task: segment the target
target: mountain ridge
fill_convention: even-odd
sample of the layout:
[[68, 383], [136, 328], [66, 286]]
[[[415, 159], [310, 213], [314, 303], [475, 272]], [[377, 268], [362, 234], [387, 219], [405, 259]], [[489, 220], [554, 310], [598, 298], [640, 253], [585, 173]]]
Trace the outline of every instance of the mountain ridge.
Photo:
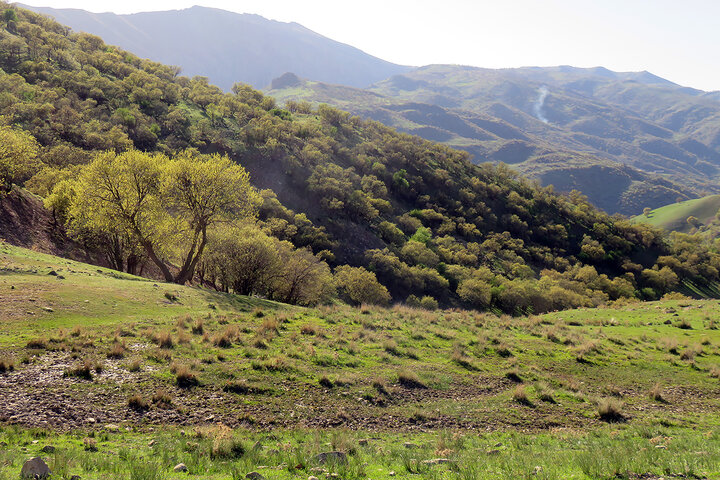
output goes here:
[[[142, 57], [181, 67], [187, 76], [208, 76], [211, 82], [228, 91], [235, 82], [247, 83], [258, 88], [266, 87], [272, 79], [289, 70], [299, 71], [302, 75], [320, 80], [365, 86], [387, 77], [411, 69], [372, 56], [352, 46], [330, 39], [295, 22], [283, 22], [267, 19], [257, 14], [240, 14], [216, 8], [195, 6], [186, 9], [146, 12], [122, 15], [107, 12], [94, 13], [79, 9], [55, 9], [47, 7], [18, 6], [50, 16], [77, 31], [83, 31], [100, 36], [109, 44], [115, 44]], [[140, 32], [145, 40], [140, 42], [134, 36]]]

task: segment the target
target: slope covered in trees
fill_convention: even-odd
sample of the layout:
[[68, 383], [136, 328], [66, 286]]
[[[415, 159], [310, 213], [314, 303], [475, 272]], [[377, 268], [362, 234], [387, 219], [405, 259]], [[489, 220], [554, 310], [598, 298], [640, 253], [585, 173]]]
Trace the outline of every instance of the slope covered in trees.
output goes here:
[[[3, 4], [4, 22], [0, 40], [0, 114], [13, 129], [35, 138], [38, 160], [25, 187], [45, 197], [59, 219], [71, 223], [83, 215], [72, 215], [72, 207], [85, 199], [76, 188], [98, 183], [92, 180], [103, 162], [134, 158], [178, 165], [188, 158], [201, 162], [209, 155], [227, 156], [246, 169], [258, 191], [256, 221], [251, 214], [242, 216], [243, 224], [208, 225], [206, 254], [195, 263], [194, 279], [221, 289], [265, 295], [285, 301], [311, 303], [330, 297], [336, 287], [349, 302], [386, 301], [385, 286], [394, 299], [427, 307], [452, 305], [520, 312], [595, 305], [623, 297], [656, 298], [675, 289], [712, 292], [720, 266], [720, 257], [695, 238], [679, 237], [670, 245], [657, 230], [599, 212], [579, 193], [561, 197], [548, 188], [541, 188], [504, 166], [472, 165], [467, 153], [395, 131], [379, 123], [361, 119], [325, 105], [313, 109], [308, 103], [290, 102], [280, 110], [272, 99], [242, 84], [227, 95], [204, 79], [179, 77], [175, 69], [138, 58], [87, 34], [71, 34], [68, 29], [42, 16]], [[177, 177], [159, 170], [149, 195], [164, 208], [150, 210], [160, 223], [170, 222], [191, 241], [199, 232], [188, 207], [164, 203]], [[153, 256], [143, 243], [143, 229], [116, 229], [100, 220], [81, 238], [112, 251], [123, 240], [122, 255]], [[162, 260], [172, 272], [182, 271], [188, 257], [169, 250]], [[260, 279], [247, 273], [253, 265], [270, 276]], [[223, 228], [250, 228], [254, 233], [223, 232]], [[238, 240], [256, 237], [255, 249]]]
[[586, 69], [567, 67], [506, 69], [496, 70], [449, 65], [431, 65], [389, 78], [363, 90], [311, 81], [278, 82], [279, 87], [266, 91], [279, 100], [304, 100], [316, 103], [328, 103], [408, 132], [469, 151], [478, 163], [485, 161], [505, 162], [544, 185], [552, 184], [561, 191], [580, 190], [596, 205], [611, 213], [639, 214], [645, 206], [654, 207], [719, 191], [715, 179], [720, 175], [720, 103], [710, 94], [677, 85], [645, 72], [619, 73], [600, 68]]
[[26, 7], [37, 12], [47, 14], [78, 32], [85, 32], [101, 36], [109, 44], [116, 45], [137, 55], [167, 64], [181, 66], [185, 76], [201, 75], [209, 77], [210, 81], [228, 92], [235, 82], [247, 83], [258, 88], [267, 87], [272, 79], [288, 71], [297, 72], [305, 77], [323, 81], [364, 87], [398, 73], [408, 71], [409, 67], [394, 64], [372, 56], [358, 49], [322, 36], [296, 23], [287, 23], [269, 20], [257, 15], [241, 14], [213, 8], [195, 6], [186, 9], [121, 15], [110, 13], [93, 13], [76, 9], [56, 9], [44, 7]]

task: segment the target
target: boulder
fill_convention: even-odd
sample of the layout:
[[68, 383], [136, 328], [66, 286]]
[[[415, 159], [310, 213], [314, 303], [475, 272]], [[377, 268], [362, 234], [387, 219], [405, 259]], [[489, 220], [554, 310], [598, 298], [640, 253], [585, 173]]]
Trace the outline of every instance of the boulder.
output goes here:
[[188, 468], [184, 463], [180, 463], [173, 468], [173, 471], [177, 473], [183, 473], [188, 472]]
[[55, 452], [55, 447], [50, 445], [47, 445], [42, 448], [42, 452], [46, 453], [51, 454]]
[[249, 473], [245, 476], [246, 479], [251, 480], [265, 480], [265, 477], [259, 473], [254, 471]]
[[34, 457], [24, 463], [21, 472], [21, 477], [25, 479], [44, 479], [48, 478], [52, 474], [47, 464], [39, 457]]
[[315, 458], [315, 462], [322, 464], [333, 462], [341, 464], [347, 464], [348, 462], [347, 456], [345, 453], [337, 451], [331, 451], [318, 454]]

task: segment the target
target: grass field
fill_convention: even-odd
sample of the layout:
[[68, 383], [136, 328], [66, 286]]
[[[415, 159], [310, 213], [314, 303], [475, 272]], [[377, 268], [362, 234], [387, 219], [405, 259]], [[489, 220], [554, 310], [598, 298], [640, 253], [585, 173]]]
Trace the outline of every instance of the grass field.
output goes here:
[[646, 223], [663, 228], [670, 231], [689, 232], [693, 227], [687, 223], [688, 217], [694, 216], [703, 224], [707, 224], [714, 219], [716, 214], [720, 208], [720, 195], [712, 195], [696, 199], [694, 199], [668, 205], [652, 210], [648, 216], [643, 215], [639, 215], [633, 218], [633, 221]]
[[[190, 478], [243, 478], [252, 470], [269, 478], [466, 478], [720, 478], [720, 359], [719, 302], [678, 299], [618, 305], [519, 318], [464, 311], [423, 311], [400, 306], [389, 309], [337, 305], [308, 309], [142, 279], [5, 245], [0, 245], [0, 452], [0, 478], [17, 478], [21, 463], [49, 444], [58, 448], [54, 454], [42, 453], [61, 478], [186, 478], [189, 473], [175, 474], [172, 467], [181, 462], [188, 466]], [[318, 453], [336, 450], [347, 454], [348, 464], [324, 465], [313, 460]]]

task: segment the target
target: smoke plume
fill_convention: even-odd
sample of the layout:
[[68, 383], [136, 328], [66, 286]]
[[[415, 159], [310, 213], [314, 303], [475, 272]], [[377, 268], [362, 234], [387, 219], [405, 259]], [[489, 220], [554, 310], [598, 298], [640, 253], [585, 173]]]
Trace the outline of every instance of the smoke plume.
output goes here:
[[538, 97], [536, 101], [533, 106], [534, 113], [537, 118], [544, 123], [548, 124], [548, 120], [545, 116], [543, 110], [545, 100], [548, 94], [548, 90], [546, 86], [543, 86], [538, 89]]

